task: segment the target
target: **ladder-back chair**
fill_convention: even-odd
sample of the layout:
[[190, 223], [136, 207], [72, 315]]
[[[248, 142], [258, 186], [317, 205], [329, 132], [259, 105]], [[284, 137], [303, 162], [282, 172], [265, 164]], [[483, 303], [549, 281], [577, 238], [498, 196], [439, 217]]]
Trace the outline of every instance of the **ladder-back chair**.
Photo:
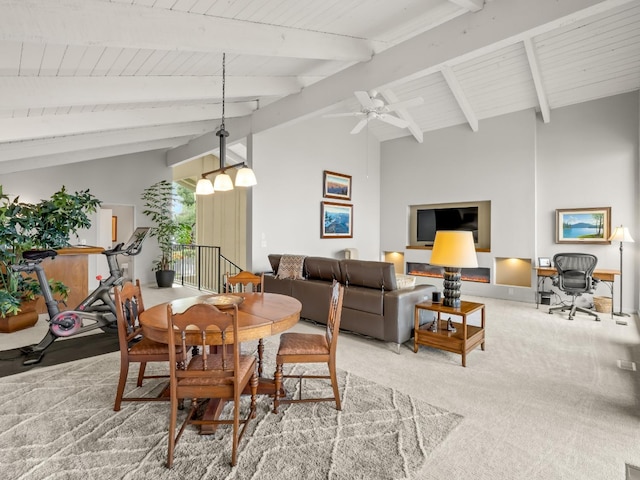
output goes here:
[[[228, 271], [225, 275], [225, 281], [226, 293], [243, 292], [247, 292], [250, 285], [252, 289], [249, 291], [262, 293], [264, 284], [264, 274], [256, 275], [247, 271], [242, 271], [232, 277]], [[263, 369], [263, 359], [264, 345], [262, 337], [258, 342], [257, 350], [258, 358], [258, 377], [262, 377]]]
[[168, 372], [164, 375], [145, 375], [147, 362], [169, 362], [168, 346], [143, 337], [141, 327], [139, 323], [139, 315], [145, 310], [139, 280], [134, 284], [128, 281], [120, 288], [114, 288], [118, 334], [120, 353], [120, 374], [117, 388], [114, 411], [120, 411], [122, 401], [155, 401], [162, 400], [167, 401], [169, 397], [125, 397], [124, 394], [130, 363], [139, 363], [139, 369], [137, 381], [137, 387], [141, 387], [144, 379], [159, 378], [169, 378]]
[[[170, 416], [167, 468], [173, 465], [174, 450], [187, 424], [204, 425], [232, 425], [233, 433], [231, 459], [231, 466], [236, 465], [238, 445], [246, 429], [248, 422], [255, 416], [258, 381], [255, 371], [256, 359], [251, 355], [241, 355], [238, 339], [238, 311], [236, 305], [224, 311], [220, 311], [213, 305], [201, 303], [193, 305], [182, 313], [174, 313], [170, 303], [167, 308], [167, 315], [169, 326], [168, 333], [170, 340], [169, 351], [171, 371], [170, 386], [171, 409]], [[199, 406], [210, 399], [230, 399], [233, 403], [233, 419], [200, 419], [195, 417]], [[191, 406], [185, 420], [176, 435], [177, 413], [181, 399], [191, 399]], [[240, 419], [240, 395], [248, 384], [250, 388], [251, 396], [249, 411], [245, 418]], [[199, 353], [188, 359], [188, 346], [198, 343]], [[216, 344], [215, 353], [210, 353], [209, 344]], [[180, 346], [176, 346], [176, 338], [180, 339]]]

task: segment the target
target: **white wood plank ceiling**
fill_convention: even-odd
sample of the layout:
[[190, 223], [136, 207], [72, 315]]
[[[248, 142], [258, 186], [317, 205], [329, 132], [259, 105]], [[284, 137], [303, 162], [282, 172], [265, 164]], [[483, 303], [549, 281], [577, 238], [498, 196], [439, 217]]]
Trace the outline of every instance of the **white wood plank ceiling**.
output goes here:
[[527, 109], [537, 109], [545, 122], [553, 121], [553, 110], [560, 107], [640, 89], [640, 0], [314, 0], [0, 0], [0, 174], [150, 150], [166, 150], [169, 165], [214, 149], [218, 139], [212, 134], [220, 124], [222, 87], [222, 52], [226, 52], [226, 117], [239, 126], [237, 135], [260, 131], [311, 115], [361, 110], [353, 90], [376, 90], [387, 104], [422, 96], [424, 103], [394, 113], [410, 122], [407, 129], [371, 119], [367, 128], [382, 141], [412, 134], [420, 142], [421, 133], [464, 123], [472, 131], [482, 130], [483, 119]]

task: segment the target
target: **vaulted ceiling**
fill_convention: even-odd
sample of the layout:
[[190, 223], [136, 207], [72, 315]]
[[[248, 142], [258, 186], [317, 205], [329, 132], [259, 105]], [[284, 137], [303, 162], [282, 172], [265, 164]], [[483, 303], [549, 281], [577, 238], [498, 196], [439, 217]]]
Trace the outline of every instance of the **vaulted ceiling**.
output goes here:
[[222, 54], [226, 53], [225, 116], [240, 134], [260, 131], [309, 116], [361, 111], [362, 107], [352, 92], [376, 90], [385, 103], [404, 102], [420, 96], [423, 104], [399, 109], [389, 113], [403, 120], [405, 129], [373, 118], [368, 124], [368, 131], [383, 141], [408, 135], [422, 142], [422, 133], [464, 123], [472, 131], [479, 131], [485, 118], [535, 108], [545, 122], [553, 121], [553, 110], [560, 107], [640, 89], [640, 0], [631, 0], [165, 0], [0, 0], [0, 174], [151, 150], [166, 150], [168, 165], [215, 149], [222, 110]]

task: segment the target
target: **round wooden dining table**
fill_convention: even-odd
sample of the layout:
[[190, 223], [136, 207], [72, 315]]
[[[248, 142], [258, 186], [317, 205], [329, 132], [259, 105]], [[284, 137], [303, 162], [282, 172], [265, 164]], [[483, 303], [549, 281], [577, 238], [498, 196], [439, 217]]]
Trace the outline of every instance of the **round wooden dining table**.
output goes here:
[[[302, 305], [297, 299], [284, 295], [272, 293], [234, 293], [232, 294], [212, 294], [189, 297], [159, 304], [144, 310], [140, 315], [140, 322], [144, 335], [150, 339], [162, 343], [168, 343], [168, 328], [167, 307], [170, 303], [174, 313], [181, 313], [191, 306], [198, 303], [215, 303], [216, 298], [241, 297], [242, 301], [238, 306], [238, 318], [239, 338], [240, 342], [255, 340], [278, 334], [291, 328], [299, 321]], [[207, 342], [212, 345], [221, 345], [221, 338], [220, 334], [212, 334], [207, 336]], [[190, 340], [187, 331], [187, 342], [196, 345], [202, 340], [194, 330], [194, 337]], [[182, 342], [178, 334], [173, 338], [177, 345]], [[227, 342], [231, 337], [227, 336]]]
[[[226, 302], [217, 302], [222, 299], [227, 300], [231, 297], [242, 297], [238, 304], [238, 318], [239, 342], [257, 340], [286, 331], [299, 321], [302, 305], [297, 299], [284, 295], [272, 293], [234, 293], [232, 294], [212, 294], [189, 297], [159, 304], [142, 311], [139, 319], [144, 335], [150, 339], [165, 344], [169, 342], [167, 308], [170, 303], [174, 313], [181, 313], [191, 306], [198, 303], [204, 303], [223, 304], [218, 308], [223, 309]], [[225, 399], [210, 399], [202, 418], [218, 418], [224, 405]], [[258, 394], [273, 394], [275, 385], [272, 379], [259, 378]], [[212, 345], [222, 345], [220, 333], [207, 334], [207, 344]], [[202, 341], [200, 336], [195, 330], [192, 338], [187, 331], [186, 344], [197, 345]], [[216, 430], [216, 425], [201, 425], [200, 434], [213, 434]], [[181, 336], [176, 332], [174, 336], [174, 341], [177, 345], [181, 345]], [[259, 364], [262, 364], [262, 344], [259, 344]], [[232, 335], [227, 335], [227, 342], [232, 339]]]

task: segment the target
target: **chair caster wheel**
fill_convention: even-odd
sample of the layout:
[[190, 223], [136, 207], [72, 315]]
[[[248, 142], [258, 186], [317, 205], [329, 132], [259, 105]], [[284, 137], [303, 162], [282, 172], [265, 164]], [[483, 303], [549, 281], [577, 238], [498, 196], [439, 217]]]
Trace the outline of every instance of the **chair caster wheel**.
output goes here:
[[598, 316], [597, 318], [596, 316], [595, 321], [600, 322], [601, 320]]

